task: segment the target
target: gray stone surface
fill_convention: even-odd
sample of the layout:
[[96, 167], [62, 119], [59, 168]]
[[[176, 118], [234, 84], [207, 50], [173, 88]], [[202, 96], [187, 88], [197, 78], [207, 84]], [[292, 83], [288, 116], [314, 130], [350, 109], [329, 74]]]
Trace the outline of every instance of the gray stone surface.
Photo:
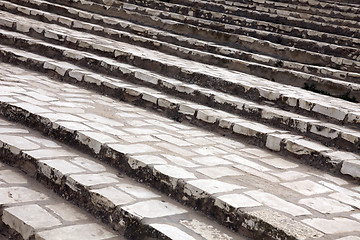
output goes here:
[[[301, 163], [311, 163], [327, 170], [358, 178], [360, 169], [356, 152], [360, 135], [356, 125], [359, 121], [358, 104], [301, 89], [305, 81], [310, 88], [349, 98], [360, 89], [358, 84], [359, 60], [351, 46], [358, 46], [357, 37], [342, 36], [346, 31], [357, 36], [355, 16], [352, 9], [344, 10], [346, 3], [332, 4], [309, 1], [309, 6], [268, 1], [255, 1], [249, 4], [253, 9], [247, 9], [246, 3], [213, 1], [198, 1], [200, 14], [195, 18], [190, 6], [195, 3], [190, 0], [178, 2], [185, 10], [181, 12], [173, 3], [160, 3], [167, 7], [162, 10], [156, 1], [118, 3], [114, 1], [103, 1], [110, 11], [98, 14], [103, 7], [97, 2], [76, 2], [76, 8], [37, 0], [10, 2], [0, 2], [1, 43], [0, 50], [1, 60], [20, 63], [25, 67], [50, 74], [56, 78], [84, 83], [94, 83], [91, 87], [140, 106], [125, 103], [76, 86], [51, 80], [42, 73], [34, 72], [1, 63], [0, 106], [5, 115], [28, 118], [29, 112], [36, 115], [31, 126], [42, 126], [45, 133], [60, 134], [65, 142], [79, 141], [89, 150], [129, 171], [141, 181], [143, 177], [170, 196], [194, 206], [197, 198], [204, 198], [198, 209], [209, 209], [214, 202], [217, 207], [215, 216], [219, 218], [230, 212], [231, 217], [244, 212], [248, 217], [240, 224], [247, 229], [272, 234], [282, 234], [299, 239], [318, 237], [324, 234], [324, 239], [352, 238], [358, 234], [360, 195], [357, 185], [306, 166]], [[40, 174], [56, 186], [68, 185], [69, 191], [82, 192], [91, 197], [89, 203], [105, 211], [118, 211], [131, 217], [150, 220], [153, 227], [170, 238], [182, 237], [186, 239], [232, 239], [210, 224], [188, 217], [189, 210], [165, 201], [163, 194], [139, 185], [118, 173], [115, 169], [81, 154], [14, 124], [0, 121], [1, 146], [22, 158], [32, 156], [35, 165], [21, 164], [21, 170]], [[16, 174], [0, 169], [1, 204], [21, 204], [34, 201], [49, 201], [46, 195], [17, 186], [28, 182]], [[77, 222], [87, 220], [69, 210], [59, 214], [60, 205], [48, 202], [45, 208], [39, 203], [42, 209], [62, 220]], [[88, 224], [40, 231], [37, 239], [55, 239], [60, 233], [67, 234], [78, 229], [79, 235]], [[171, 115], [182, 123], [169, 120], [148, 109]], [[271, 226], [273, 231], [261, 230], [260, 220]], [[113, 238], [111, 234], [100, 235], [96, 229], [95, 239]], [[229, 139], [230, 132], [247, 138]], [[222, 39], [229, 39], [235, 46], [227, 47]], [[104, 16], [109, 13], [122, 14], [120, 18]], [[92, 13], [83, 10], [87, 4], [92, 4]], [[207, 129], [187, 125], [187, 120]], [[123, 227], [125, 222], [119, 221], [115, 228]], [[132, 24], [122, 19], [132, 16]], [[235, 9], [245, 16], [234, 16]], [[221, 5], [228, 13], [218, 12]], [[183, 189], [175, 194], [170, 189]], [[185, 218], [179, 223], [177, 214]], [[213, 133], [213, 128], [225, 136]], [[329, 6], [336, 9], [336, 13], [329, 10]], [[271, 81], [253, 75], [261, 75]], [[67, 17], [59, 16], [66, 11]], [[28, 52], [30, 45], [34, 53]]]

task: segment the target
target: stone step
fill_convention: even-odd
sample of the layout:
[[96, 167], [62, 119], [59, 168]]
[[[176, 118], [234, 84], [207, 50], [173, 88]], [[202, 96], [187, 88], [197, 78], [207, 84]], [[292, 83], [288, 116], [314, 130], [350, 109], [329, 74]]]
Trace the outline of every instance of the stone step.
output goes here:
[[343, 25], [356, 28], [359, 28], [358, 20], [360, 19], [358, 15], [342, 11], [337, 11], [333, 9], [324, 9], [319, 5], [312, 6], [306, 5], [302, 5], [290, 3], [286, 3], [270, 1], [257, 2], [255, 1], [240, 1], [242, 2], [232, 1], [214, 0], [217, 4], [221, 4], [235, 7], [239, 7], [252, 10], [256, 10], [260, 12], [264, 12], [269, 13], [276, 14], [284, 16], [288, 16], [300, 19], [303, 18], [311, 21], [324, 22], [330, 23], [336, 25], [342, 26]]
[[[358, 152], [358, 147], [360, 140], [360, 134], [357, 130], [324, 122], [317, 119], [312, 118], [282, 110], [269, 105], [264, 105], [227, 94], [189, 84], [125, 64], [121, 64], [95, 55], [85, 54], [78, 51], [67, 49], [53, 45], [45, 44], [37, 48], [45, 53], [44, 49], [51, 47], [50, 56], [55, 56], [54, 49], [58, 48], [57, 53], [68, 56], [64, 59], [70, 61], [76, 56], [76, 62], [87, 57], [92, 63], [100, 60], [108, 65], [102, 72], [113, 71], [115, 76], [119, 77], [121, 76], [128, 80], [128, 82], [124, 82], [118, 79], [110, 78], [105, 78], [91, 71], [85, 70], [80, 67], [62, 62], [54, 62], [54, 60], [49, 58], [43, 58], [44, 65], [39, 66], [36, 55], [30, 56], [26, 53], [21, 51], [11, 50], [6, 53], [4, 48], [2, 53], [11, 57], [7, 61], [16, 61], [25, 57], [31, 61], [31, 65], [36, 65], [35, 69], [43, 71], [52, 70], [61, 78], [66, 75], [75, 82], [79, 80], [89, 84], [94, 84], [93, 88], [101, 89], [101, 86], [105, 86], [111, 89], [101, 90], [108, 93], [118, 89], [122, 92], [128, 92], [123, 87], [127, 85], [133, 89], [138, 87], [129, 83], [132, 82], [157, 89], [157, 91], [145, 88], [141, 91], [138, 89], [135, 94], [146, 96], [146, 101], [164, 108], [169, 111], [181, 110], [175, 115], [184, 114], [180, 111], [187, 106], [197, 107], [189, 112], [191, 116], [196, 112], [203, 110], [206, 112], [213, 112], [214, 116], [210, 122], [215, 123], [217, 119], [228, 118], [237, 119], [239, 115], [262, 123], [269, 124], [274, 127], [282, 127], [278, 131], [291, 129], [292, 131], [311, 138], [325, 142], [329, 146], [335, 146], [341, 149]], [[0, 30], [0, 34], [4, 39], [11, 36], [12, 42], [22, 42], [20, 34]], [[22, 39], [30, 42], [30, 46], [34, 49], [39, 42], [28, 38]], [[223, 128], [231, 128], [238, 120], [229, 122], [225, 125], [219, 125]], [[232, 114], [223, 113], [219, 115], [212, 107], [214, 106], [218, 109], [226, 111]], [[168, 95], [169, 93], [181, 97], [183, 100], [178, 99]], [[280, 146], [268, 148], [273, 150], [280, 151]], [[207, 107], [194, 104], [194, 102], [209, 106]], [[120, 68], [121, 74], [113, 70]], [[193, 102], [186, 102], [185, 99], [193, 101]], [[104, 65], [100, 63], [94, 66]], [[123, 85], [117, 85], [120, 81]], [[166, 98], [167, 103], [163, 102]], [[98, 67], [94, 70], [100, 70]]]
[[[358, 156], [352, 153], [340, 151], [329, 148], [319, 143], [305, 139], [300, 135], [295, 135], [281, 129], [271, 127], [258, 123], [253, 122], [241, 117], [183, 100], [175, 98], [169, 95], [144, 87], [140, 87], [121, 80], [107, 77], [103, 77], [93, 72], [78, 67], [65, 62], [58, 62], [39, 56], [10, 48], [2, 47], [1, 52], [7, 51], [12, 54], [10, 62], [25, 63], [35, 69], [45, 71], [50, 71], [51, 75], [57, 77], [61, 80], [67, 80], [74, 83], [79, 83], [96, 89], [104, 93], [112, 95], [121, 100], [131, 102], [159, 110], [174, 119], [185, 121], [189, 121], [200, 126], [207, 127], [211, 126], [212, 129], [222, 132], [234, 134], [238, 137], [244, 138], [249, 142], [253, 144], [263, 146], [273, 151], [279, 152], [286, 155], [291, 155], [309, 164], [328, 171], [349, 175], [355, 178], [359, 177], [357, 169], [359, 168], [357, 162]], [[357, 135], [350, 136], [355, 132], [342, 132], [343, 140], [347, 137], [348, 141], [359, 142]], [[325, 135], [326, 131], [322, 132], [321, 129], [323, 126], [315, 121], [311, 131], [320, 135]], [[4, 112], [7, 112], [6, 105], [12, 101], [5, 98], [3, 102], [5, 105]], [[146, 71], [141, 73], [142, 79], [146, 78]], [[191, 90], [182, 85], [180, 87], [186, 91]], [[330, 139], [332, 131], [328, 129]], [[162, 82], [165, 86], [170, 83]], [[271, 115], [264, 113], [265, 117]], [[332, 126], [329, 124], [323, 124], [327, 126]], [[346, 170], [349, 168], [353, 170]]]
[[[245, 88], [244, 95], [252, 95], [257, 92], [258, 94], [257, 98], [263, 98], [275, 102], [281, 101], [289, 107], [292, 107], [297, 110], [307, 110], [312, 114], [326, 116], [335, 122], [336, 120], [347, 124], [351, 123], [355, 123], [354, 127], [358, 121], [358, 115], [357, 111], [358, 105], [335, 99], [326, 96], [313, 94], [303, 90], [276, 84], [271, 82], [255, 81], [259, 79], [243, 74], [237, 74], [227, 78], [228, 79], [242, 78], [242, 82], [236, 83]], [[139, 69], [132, 66], [122, 64], [113, 60], [86, 53], [85, 55], [78, 51], [46, 43], [46, 45], [37, 40], [35, 41], [31, 38], [15, 33], [11, 34], [11, 43], [16, 42], [13, 38], [22, 37], [25, 41], [16, 41], [22, 43], [21, 47], [29, 47], [29, 41], [33, 49], [40, 44], [41, 51], [45, 48], [51, 48], [50, 57], [57, 57], [72, 62], [76, 59], [76, 64], [83, 62], [85, 67], [96, 67], [96, 71], [103, 69], [102, 71], [118, 76], [123, 76], [128, 79], [130, 73], [134, 73], [134, 69]], [[119, 53], [119, 49], [126, 49], [126, 47], [122, 46], [116, 49], [117, 50], [94, 43], [96, 49], [107, 51], [113, 51], [117, 57]], [[93, 39], [80, 40], [80, 45], [87, 47]], [[221, 87], [213, 86], [220, 90], [229, 92], [229, 89]], [[169, 82], [173, 82], [175, 80], [159, 76]], [[155, 81], [156, 85], [157, 80], [151, 80], [156, 74], [146, 81]], [[221, 80], [227, 84], [231, 83], [222, 78]], [[250, 77], [255, 80], [246, 83]], [[122, 70], [114, 72], [114, 69], [119, 69], [119, 65]], [[143, 82], [145, 80], [135, 76], [135, 79], [139, 79]], [[43, 35], [49, 35], [48, 30]], [[3, 35], [4, 41], [7, 35]], [[209, 85], [205, 81], [204, 86]], [[127, 44], [127, 49], [131, 48]], [[174, 87], [168, 85], [170, 89]], [[186, 65], [195, 65], [192, 63]], [[221, 68], [211, 67], [215, 69]], [[177, 85], [180, 83], [175, 81]], [[275, 91], [276, 87], [279, 91]], [[60, 35], [60, 32], [55, 33]], [[86, 36], [83, 33], [82, 37]], [[71, 39], [74, 43], [74, 38]], [[54, 51], [57, 52], [54, 56]], [[201, 85], [203, 83], [197, 82]], [[93, 64], [89, 65], [92, 61]], [[5, 55], [10, 53], [4, 53]], [[79, 61], [81, 59], [84, 61]], [[94, 64], [96, 62], [99, 64]]]
[[[162, 19], [158, 17], [141, 14], [125, 9], [120, 9], [117, 7], [106, 6], [92, 2], [83, 1], [72, 4], [65, 0], [60, 3], [67, 5], [74, 6], [77, 8], [87, 10], [109, 16], [117, 17], [157, 28], [158, 28], [178, 34], [198, 38], [202, 40], [211, 41], [227, 45], [241, 49], [247, 49], [253, 52], [257, 53], [275, 55], [283, 60], [291, 59], [291, 61], [297, 61], [308, 64], [314, 64], [320, 66], [326, 66], [341, 70], [356, 72], [358, 72], [360, 67], [357, 61], [353, 61], [348, 59], [329, 56], [322, 54], [284, 46], [244, 35], [234, 34], [219, 31], [197, 26], [195, 26], [171, 20]], [[91, 18], [91, 14], [86, 16]]]
[[[135, 0], [124, 0], [122, 1], [110, 1], [111, 6], [118, 7], [123, 7], [127, 9], [135, 6], [124, 3], [129, 3], [162, 11], [162, 16], [166, 12], [178, 13], [182, 16], [187, 16], [183, 19], [188, 23], [203, 26], [209, 25], [218, 30], [233, 33], [245, 34], [256, 38], [270, 41], [274, 43], [280, 43], [284, 45], [321, 53], [353, 59], [356, 55], [356, 50], [360, 45], [358, 44], [360, 40], [351, 36], [343, 36], [338, 33], [331, 34], [306, 28], [305, 25], [294, 26], [266, 20], [261, 21], [257, 18], [251, 18], [238, 13], [239, 7], [228, 7], [224, 4], [215, 4], [203, 1], [180, 0], [172, 1], [172, 3], [154, 0], [143, 2]], [[215, 22], [226, 23], [222, 25], [201, 21], [200, 19], [210, 20]], [[346, 22], [343, 20], [339, 20], [337, 24], [345, 28]], [[347, 55], [345, 52], [341, 53], [340, 47], [349, 46], [346, 48]], [[287, 13], [291, 17], [298, 17], [295, 12]], [[249, 4], [240, 4], [236, 2], [235, 5], [249, 7]], [[146, 13], [151, 10], [141, 9], [136, 10]], [[358, 22], [353, 21], [358, 29], [360, 26]], [[92, 0], [101, 4], [103, 0]], [[281, 16], [279, 12], [272, 13]], [[328, 22], [332, 22], [328, 19], [324, 19]], [[248, 9], [248, 11], [253, 11], [253, 9]], [[330, 48], [328, 42], [332, 44]], [[311, 21], [317, 21], [316, 18]], [[109, 1], [105, 2], [109, 5]], [[322, 19], [325, 17], [318, 17]]]
[[[352, 82], [359, 82], [360, 74], [347, 72], [330, 68], [285, 61], [279, 61], [278, 59], [264, 55], [254, 54], [232, 48], [228, 48], [211, 43], [203, 42], [195, 44], [196, 39], [189, 39], [185, 42], [173, 42], [174, 35], [171, 39], [164, 37], [163, 41], [170, 41], [170, 43], [157, 40], [164, 33], [157, 33], [146, 37], [155, 38], [154, 40], [112, 29], [103, 28], [100, 26], [66, 18], [67, 23], [67, 27], [84, 31], [103, 36], [104, 35], [109, 38], [153, 49], [180, 57], [204, 63], [237, 70], [269, 79], [277, 81], [284, 79], [288, 82], [295, 82], [290, 80], [302, 78], [305, 82], [311, 77], [318, 78], [314, 75]], [[38, 11], [0, 0], [0, 8], [18, 14], [30, 15], [38, 20], [44, 20], [45, 15], [46, 21], [62, 25], [65, 18], [59, 15], [51, 14], [51, 18], [47, 12]], [[71, 11], [73, 17], [78, 18], [77, 16], [86, 13], [72, 8]], [[316, 89], [312, 83], [306, 83], [306, 85]], [[9, 18], [15, 21], [16, 15]], [[1, 25], [6, 26], [10, 24], [6, 22]], [[144, 30], [136, 34], [143, 35]], [[95, 14], [96, 18], [103, 18]], [[118, 25], [125, 25], [121, 21]], [[180, 44], [185, 47], [175, 46]], [[88, 28], [92, 26], [93, 31]], [[101, 21], [100, 24], [107, 24]], [[129, 26], [128, 22], [125, 26]], [[146, 30], [147, 34], [150, 31]]]
[[[126, 240], [123, 236], [103, 224], [85, 211], [77, 207], [62, 199], [58, 196], [17, 169], [1, 163], [9, 161], [8, 156], [1, 155], [0, 168], [0, 239], [21, 239], [54, 240], [61, 236], [61, 239], [74, 240], [84, 239], [93, 240]], [[12, 123], [0, 120], [1, 139], [5, 137], [4, 130], [16, 130], [19, 132], [26, 132], [25, 128], [13, 128]], [[16, 137], [25, 142], [20, 143], [26, 149], [26, 143], [34, 146], [37, 144], [24, 138]], [[16, 141], [14, 136], [9, 136], [9, 141]], [[59, 146], [55, 143], [49, 141], [44, 143], [53, 144], [53, 146]], [[3, 152], [3, 141], [1, 141], [1, 149]], [[33, 141], [39, 139], [28, 137]], [[16, 135], [12, 132], [11, 135]]]
[[[83, 208], [113, 228], [117, 230], [117, 234], [103, 230], [99, 227], [82, 216], [79, 210], [71, 212], [72, 208], [69, 203], [58, 203], [49, 200], [47, 196], [42, 194], [46, 190], [34, 191], [23, 186], [5, 186], [1, 188], [3, 200], [1, 204], [6, 204], [2, 216], [3, 222], [20, 233], [24, 239], [29, 239], [30, 235], [37, 234], [36, 239], [50, 240], [60, 236], [64, 239], [105, 239], [126, 239], [118, 234], [123, 234], [129, 239], [178, 239], [181, 235], [184, 239], [203, 240], [207, 237], [217, 233], [218, 239], [248, 239], [234, 233], [190, 209], [187, 209], [160, 193], [151, 189], [146, 185], [139, 183], [101, 162], [41, 135], [18, 124], [0, 119], [0, 140], [2, 161], [17, 167], [38, 180], [66, 199]], [[13, 173], [0, 169], [0, 183], [9, 179], [15, 182], [24, 179]], [[18, 199], [9, 198], [7, 193], [15, 196], [19, 195]], [[54, 217], [47, 212], [54, 211], [59, 217]], [[63, 217], [64, 224], [57, 219]], [[38, 219], [46, 219], [46, 223]], [[25, 202], [19, 206], [18, 202]], [[25, 223], [25, 227], [18, 226]], [[64, 233], [70, 234], [68, 238]], [[75, 90], [69, 86], [69, 90]], [[71, 220], [72, 216], [76, 220]], [[200, 225], [204, 229], [199, 229]]]
[[[253, 147], [186, 124], [181, 124], [140, 108], [105, 97], [69, 84], [54, 81], [43, 75], [5, 64], [2, 68], [3, 95], [16, 100], [1, 111], [9, 118], [36, 128], [46, 134], [87, 152], [92, 152], [99, 160], [109, 162], [123, 172], [142, 181], [147, 182], [181, 202], [194, 207], [212, 216], [226, 225], [236, 230], [248, 229], [254, 238], [287, 239], [309, 239], [320, 237], [327, 240], [359, 235], [358, 203], [360, 196], [358, 185], [294, 162], [289, 157], [283, 158], [262, 149]], [[33, 164], [44, 163], [38, 169], [55, 182], [60, 178], [68, 186], [67, 191], [90, 191], [89, 197], [105, 194], [106, 183], [96, 188], [82, 187], [81, 184], [93, 186], [95, 181], [86, 181], [83, 173], [73, 172], [66, 174], [59, 164], [52, 164], [49, 155], [67, 162], [72, 165], [77, 164], [68, 154], [71, 150], [50, 152], [22, 145], [24, 141], [10, 141], [8, 136], [0, 140], [5, 143], [3, 152], [13, 155], [12, 159], [17, 162], [26, 161]], [[180, 220], [172, 216], [173, 221], [179, 221], [182, 227], [188, 227], [195, 231], [204, 228], [196, 216], [194, 220]], [[140, 204], [119, 207], [137, 217], [148, 216]], [[4, 136], [14, 135], [24, 138], [28, 136], [11, 131]], [[30, 96], [38, 101], [18, 102], [26, 100], [22, 96]], [[111, 180], [117, 177], [112, 174], [103, 179]], [[223, 239], [206, 235], [205, 239]], [[109, 198], [97, 198], [102, 203]], [[113, 184], [121, 189], [118, 182], [125, 177]], [[323, 226], [331, 223], [331, 229]], [[90, 167], [83, 165], [78, 168]]]

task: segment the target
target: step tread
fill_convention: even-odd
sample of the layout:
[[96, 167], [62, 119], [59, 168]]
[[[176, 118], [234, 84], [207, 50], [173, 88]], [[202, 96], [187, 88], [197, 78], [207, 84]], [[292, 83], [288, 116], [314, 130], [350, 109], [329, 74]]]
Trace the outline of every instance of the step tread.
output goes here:
[[[347, 181], [323, 173], [309, 167], [292, 162], [267, 151], [219, 136], [213, 133], [204, 131], [195, 127], [181, 124], [129, 104], [118, 102], [92, 92], [67, 84], [56, 82], [42, 75], [7, 65], [4, 76], [15, 77], [19, 82], [17, 88], [22, 88], [32, 92], [39, 91], [43, 95], [56, 99], [41, 108], [48, 109], [46, 113], [35, 114], [42, 117], [43, 121], [49, 121], [56, 130], [60, 127], [74, 132], [80, 124], [90, 129], [82, 129], [77, 131], [76, 138], [94, 149], [98, 154], [104, 145], [116, 152], [126, 154], [129, 166], [140, 171], [148, 166], [158, 176], [168, 176], [167, 184], [173, 187], [178, 184], [179, 179], [183, 179], [185, 186], [184, 192], [195, 198], [214, 198], [216, 203], [224, 207], [227, 202], [236, 206], [235, 199], [227, 194], [234, 194], [239, 197], [250, 196], [255, 201], [262, 201], [260, 210], [253, 211], [252, 207], [242, 210], [254, 217], [266, 217], [265, 211], [271, 211], [282, 212], [279, 216], [295, 222], [310, 223], [322, 223], [336, 216], [341, 213], [335, 213], [324, 216], [307, 206], [318, 207], [311, 203], [314, 194], [318, 194], [327, 201], [334, 202], [331, 198], [342, 193], [350, 194], [353, 200], [360, 197], [360, 193], [356, 193], [357, 186]], [[80, 101], [75, 107], [82, 113], [67, 114], [53, 113], [52, 108], [59, 109], [58, 105], [66, 106], [65, 102], [70, 102], [68, 98], [75, 93]], [[42, 156], [47, 158], [49, 153], [36, 150], [28, 150], [23, 153], [37, 157]], [[352, 216], [359, 210], [347, 208], [338, 202], [343, 214], [346, 208]], [[316, 230], [305, 227], [311, 235], [322, 235]], [[98, 125], [112, 129], [105, 132]], [[311, 190], [303, 188], [304, 184], [309, 184]], [[287, 201], [280, 198], [285, 192]], [[220, 176], [218, 171], [220, 167], [224, 170]], [[356, 225], [360, 223], [354, 220], [349, 221]], [[315, 224], [322, 232], [321, 224]], [[290, 208], [283, 208], [283, 204], [287, 204]], [[83, 179], [75, 174], [78, 180]], [[261, 200], [261, 196], [265, 196], [265, 200]], [[298, 207], [299, 202], [305, 204]], [[193, 144], [200, 141], [201, 145]], [[133, 137], [137, 137], [134, 144]], [[346, 201], [340, 197], [339, 201]], [[62, 152], [56, 151], [61, 156]], [[296, 189], [293, 193], [290, 189]], [[280, 208], [279, 202], [283, 203]], [[290, 193], [292, 197], [288, 199]], [[10, 85], [15, 83], [11, 81]]]

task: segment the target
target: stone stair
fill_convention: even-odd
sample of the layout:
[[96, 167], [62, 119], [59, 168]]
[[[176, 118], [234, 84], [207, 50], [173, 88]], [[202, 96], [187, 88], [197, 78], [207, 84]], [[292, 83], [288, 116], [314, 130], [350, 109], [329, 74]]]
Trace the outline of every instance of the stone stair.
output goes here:
[[[356, 8], [345, 12], [346, 5], [312, 1], [310, 8], [303, 7], [307, 2], [299, 1], [298, 7], [286, 1], [194, 1], [188, 0], [160, 1], [12, 0], [0, 2], [0, 113], [4, 119], [0, 123], [1, 159], [5, 163], [18, 168], [67, 200], [100, 219], [120, 235], [129, 239], [356, 239], [360, 236], [359, 227], [360, 191], [358, 184], [360, 175], [359, 152], [360, 133], [358, 125], [360, 120], [359, 97], [359, 57], [356, 15]], [[2, 226], [7, 235], [28, 239], [25, 230], [9, 223], [9, 214], [2, 214]], [[42, 238], [38, 235], [46, 230], [60, 233], [58, 227], [50, 229], [33, 228], [34, 239], [56, 239], [50, 233]], [[329, 15], [327, 8], [337, 12], [334, 16]]]
[[[84, 211], [77, 208], [59, 197], [31, 178], [24, 176], [22, 172], [4, 164], [0, 164], [0, 218], [0, 239], [59, 239], [55, 237], [60, 233], [62, 234], [62, 239], [92, 239], [96, 240], [103, 239], [126, 239], [106, 226]], [[53, 150], [60, 147], [57, 143], [36, 137], [28, 136], [33, 142], [28, 140], [22, 136], [14, 136], [16, 130], [20, 135], [28, 131], [23, 128], [15, 128], [12, 123], [1, 120], [1, 131], [2, 133], [6, 130], [13, 130], [12, 135], [7, 140], [13, 143], [21, 138], [23, 149], [29, 149], [30, 147], [38, 146], [35, 142], [51, 146]], [[11, 145], [12, 151], [20, 151], [13, 145]], [[8, 161], [6, 157], [1, 160]], [[5, 134], [0, 134], [3, 139]], [[30, 171], [29, 166], [25, 167]], [[0, 145], [4, 145], [3, 140]]]

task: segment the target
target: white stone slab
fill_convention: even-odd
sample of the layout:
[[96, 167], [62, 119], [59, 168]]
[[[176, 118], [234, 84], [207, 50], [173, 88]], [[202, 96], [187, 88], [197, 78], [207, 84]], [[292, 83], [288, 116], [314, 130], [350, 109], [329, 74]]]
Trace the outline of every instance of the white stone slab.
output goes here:
[[91, 198], [94, 203], [102, 207], [105, 207], [107, 210], [112, 209], [117, 206], [127, 204], [132, 202], [136, 200], [129, 195], [115, 188], [110, 186], [110, 187], [103, 188], [89, 191], [91, 192]]
[[195, 157], [191, 159], [199, 164], [207, 166], [225, 165], [228, 165], [232, 163], [222, 158], [215, 156], [206, 156], [202, 157]]
[[149, 200], [147, 201], [139, 202], [132, 205], [122, 207], [121, 209], [122, 209], [127, 212], [140, 219], [147, 218], [156, 218], [175, 215], [180, 214], [186, 213], [188, 211], [184, 209], [176, 206], [167, 202], [165, 202], [158, 200]]
[[137, 198], [156, 198], [161, 196], [159, 195], [158, 195], [148, 189], [144, 187], [137, 186], [129, 184], [118, 184], [117, 187], [123, 191]]
[[182, 231], [178, 228], [167, 224], [150, 224], [151, 228], [152, 227], [166, 236], [170, 239], [183, 240], [195, 240], [195, 238], [194, 238], [188, 234]]
[[148, 145], [144, 144], [131, 144], [127, 145], [121, 144], [108, 144], [109, 147], [121, 153], [125, 154], [144, 153], [157, 152], [158, 150]]
[[38, 205], [32, 204], [33, 205], [28, 205], [6, 208], [3, 212], [2, 221], [11, 228], [16, 230], [24, 239], [28, 239], [38, 229], [57, 226], [61, 225], [60, 221]]
[[105, 174], [72, 174], [67, 178], [68, 184], [71, 187], [76, 189], [76, 185], [79, 184], [80, 184], [86, 187], [89, 187], [102, 184], [118, 183], [118, 180], [113, 177], [108, 176]]
[[247, 159], [237, 155], [233, 154], [231, 155], [227, 155], [223, 157], [226, 158], [226, 159], [243, 165], [253, 168], [259, 171], [270, 171], [270, 169], [257, 163], [253, 160]]
[[180, 224], [181, 224], [187, 228], [195, 232], [204, 238], [208, 240], [232, 240], [233, 238], [211, 225], [203, 222], [201, 222], [195, 219], [194, 219], [190, 221], [188, 220], [180, 220]]
[[186, 183], [184, 191], [188, 194], [197, 197], [208, 196], [209, 194], [213, 194], [223, 192], [229, 192], [237, 189], [241, 189], [245, 188], [239, 185], [231, 184], [211, 179], [200, 179], [198, 180], [193, 180], [189, 181]]
[[225, 204], [229, 205], [235, 208], [235, 209], [240, 208], [254, 207], [261, 206], [262, 204], [242, 194], [226, 194], [228, 195], [223, 195], [216, 198], [215, 203], [215, 205], [222, 207], [224, 207]]
[[40, 232], [36, 234], [36, 240], [64, 240], [62, 239], [71, 240], [77, 240], [81, 239], [92, 240], [101, 240], [112, 239], [115, 237], [120, 237], [106, 229], [102, 226], [98, 224], [94, 223], [77, 225], [68, 226], [51, 230]]
[[336, 217], [338, 218], [328, 219], [317, 218], [309, 219], [305, 219], [301, 221], [316, 229], [326, 234], [333, 234], [348, 233], [355, 234], [355, 233], [359, 234], [360, 232], [360, 223], [356, 221], [345, 218]]
[[6, 182], [6, 183], [13, 184], [23, 184], [28, 182], [26, 178], [21, 174], [13, 170], [1, 170], [0, 173], [0, 179]]
[[311, 213], [307, 210], [290, 202], [284, 200], [272, 194], [264, 192], [265, 191], [259, 190], [255, 190], [253, 191], [248, 191], [244, 193], [248, 195], [259, 202], [272, 208], [278, 210], [285, 212], [293, 216], [298, 216], [311, 215]]
[[59, 204], [48, 205], [45, 207], [49, 209], [64, 220], [66, 221], [73, 222], [77, 221], [88, 220], [88, 217], [84, 214], [82, 213], [80, 209], [76, 207], [69, 204], [61, 203], [57, 203]]
[[314, 197], [316, 198], [312, 198], [302, 199], [298, 202], [307, 206], [324, 214], [328, 214], [346, 212], [353, 211], [354, 209], [348, 205], [342, 204], [338, 201], [331, 199], [323, 197]]
[[101, 172], [106, 171], [106, 168], [102, 165], [98, 163], [93, 160], [82, 157], [79, 157], [72, 159], [69, 161], [77, 165], [82, 167], [83, 168], [93, 172]]
[[21, 203], [33, 201], [41, 201], [46, 200], [49, 198], [47, 196], [39, 192], [23, 187], [2, 187], [4, 188], [0, 188], [0, 205], [4, 204]]
[[319, 184], [314, 182], [310, 180], [303, 180], [301, 181], [292, 182], [286, 183], [282, 183], [282, 185], [297, 192], [306, 196], [311, 196], [311, 195], [324, 193], [331, 192], [332, 190]]

